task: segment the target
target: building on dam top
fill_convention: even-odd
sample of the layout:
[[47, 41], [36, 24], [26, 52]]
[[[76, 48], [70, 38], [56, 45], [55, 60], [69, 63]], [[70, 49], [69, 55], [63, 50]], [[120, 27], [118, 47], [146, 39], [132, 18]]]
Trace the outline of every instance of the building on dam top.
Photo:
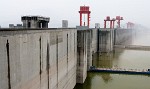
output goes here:
[[23, 28], [22, 24], [17, 24], [16, 26], [13, 24], [9, 24], [9, 28]]
[[35, 16], [22, 16], [21, 19], [23, 23], [23, 27], [26, 28], [48, 28], [48, 24], [50, 19], [49, 17]]
[[62, 28], [68, 28], [68, 20], [62, 20]]

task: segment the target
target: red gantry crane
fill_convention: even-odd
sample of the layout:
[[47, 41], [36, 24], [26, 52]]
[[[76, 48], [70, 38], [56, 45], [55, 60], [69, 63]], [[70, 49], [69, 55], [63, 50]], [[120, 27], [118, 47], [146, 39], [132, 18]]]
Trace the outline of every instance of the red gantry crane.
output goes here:
[[118, 28], [120, 28], [120, 21], [124, 19], [122, 18], [124, 17], [116, 16], [117, 24], [118, 24]]
[[111, 19], [110, 20], [110, 16], [107, 16], [105, 20], [104, 21], [104, 28], [106, 28], [107, 21], [108, 22], [110, 22], [110, 27], [111, 29], [114, 28], [115, 23], [116, 19], [115, 18]]
[[104, 18], [104, 28], [106, 28], [107, 20], [109, 23], [110, 19], [110, 16], [107, 16], [105, 20]]
[[114, 18], [110, 20], [110, 27], [111, 29], [114, 28], [115, 23], [116, 19]]
[[[87, 24], [88, 28], [90, 24], [90, 15], [91, 11], [89, 11], [89, 6], [80, 6], [80, 12], [79, 10], [80, 16], [80, 26], [82, 26], [82, 14], [87, 14], [88, 16], [87, 17], [87, 22], [88, 20]], [[85, 23], [84, 21], [84, 25], [85, 27]]]
[[127, 25], [127, 29], [132, 29], [134, 27], [134, 23], [130, 22], [128, 22]]

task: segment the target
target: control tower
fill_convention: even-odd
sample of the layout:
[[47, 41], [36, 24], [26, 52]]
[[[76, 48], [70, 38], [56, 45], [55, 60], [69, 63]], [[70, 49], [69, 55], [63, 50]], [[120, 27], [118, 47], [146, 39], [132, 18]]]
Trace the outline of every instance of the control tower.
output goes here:
[[23, 23], [23, 27], [26, 28], [48, 28], [48, 25], [50, 18], [46, 17], [38, 16], [22, 16], [21, 19]]

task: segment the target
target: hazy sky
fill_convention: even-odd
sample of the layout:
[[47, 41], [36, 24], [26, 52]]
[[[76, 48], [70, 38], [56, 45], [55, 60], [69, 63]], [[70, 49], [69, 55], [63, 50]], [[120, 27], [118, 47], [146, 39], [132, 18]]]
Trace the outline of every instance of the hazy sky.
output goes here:
[[21, 16], [28, 15], [38, 15], [50, 17], [51, 20], [49, 24], [49, 27], [61, 27], [61, 22], [64, 18], [65, 19], [69, 21], [69, 27], [74, 27], [77, 25], [79, 25], [79, 15], [78, 11], [79, 11], [81, 5], [86, 5], [90, 6], [91, 14], [91, 25], [89, 26], [94, 27], [95, 22], [96, 23], [100, 23], [103, 26], [104, 21], [103, 21], [106, 16], [109, 16], [114, 17], [118, 15], [122, 16], [124, 17], [124, 21], [122, 21], [122, 24], [124, 24], [129, 21], [132, 22], [144, 25], [145, 26], [150, 27], [150, 4], [150, 0], [0, 0], [0, 23], [1, 27], [8, 27], [8, 24], [11, 23], [15, 24], [19, 23], [23, 23], [21, 21]]

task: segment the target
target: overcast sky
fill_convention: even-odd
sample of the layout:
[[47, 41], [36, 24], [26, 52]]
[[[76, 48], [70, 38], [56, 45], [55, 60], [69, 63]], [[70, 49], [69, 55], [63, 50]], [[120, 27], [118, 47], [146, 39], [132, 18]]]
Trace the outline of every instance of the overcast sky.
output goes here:
[[105, 21], [103, 21], [106, 16], [114, 17], [119, 15], [124, 17], [124, 21], [122, 21], [122, 24], [124, 24], [129, 21], [132, 22], [136, 23], [141, 24], [150, 28], [150, 0], [0, 0], [0, 23], [1, 27], [8, 27], [8, 24], [12, 23], [13, 24], [22, 23], [21, 20], [21, 16], [28, 15], [38, 15], [50, 17], [51, 20], [49, 24], [49, 27], [61, 27], [61, 22], [64, 18], [65, 19], [69, 21], [69, 27], [74, 27], [77, 25], [79, 25], [79, 14], [78, 12], [80, 8], [80, 6], [85, 5], [86, 5], [90, 6], [91, 14], [91, 22], [90, 27], [94, 27], [95, 22], [96, 23], [100, 23], [102, 27], [104, 22]]

